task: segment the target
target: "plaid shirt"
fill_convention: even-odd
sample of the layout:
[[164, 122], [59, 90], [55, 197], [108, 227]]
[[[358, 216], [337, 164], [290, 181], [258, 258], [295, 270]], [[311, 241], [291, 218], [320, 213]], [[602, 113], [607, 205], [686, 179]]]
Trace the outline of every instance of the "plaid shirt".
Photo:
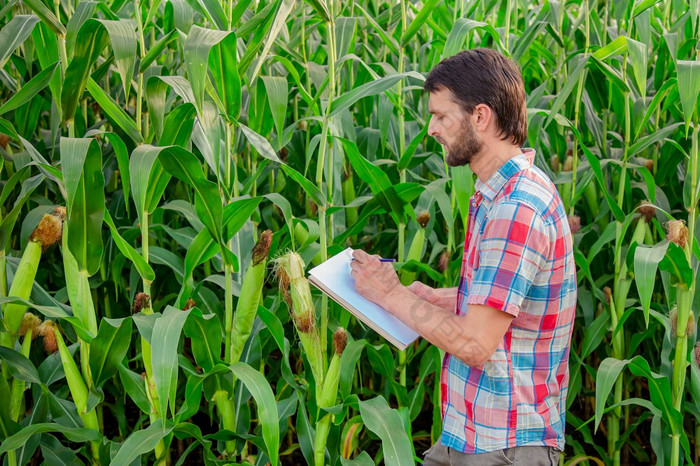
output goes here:
[[449, 353], [444, 357], [441, 380], [443, 430], [441, 440], [444, 445], [465, 453], [482, 453], [518, 446], [551, 446], [563, 451], [570, 342], [576, 305], [576, 279], [571, 234], [562, 202], [554, 185], [541, 170], [532, 165], [534, 151], [528, 150], [506, 162], [486, 183], [477, 180], [471, 201], [456, 311], [460, 316], [467, 313], [469, 304], [486, 305], [511, 314], [514, 318], [497, 350], [482, 367], [470, 367]]

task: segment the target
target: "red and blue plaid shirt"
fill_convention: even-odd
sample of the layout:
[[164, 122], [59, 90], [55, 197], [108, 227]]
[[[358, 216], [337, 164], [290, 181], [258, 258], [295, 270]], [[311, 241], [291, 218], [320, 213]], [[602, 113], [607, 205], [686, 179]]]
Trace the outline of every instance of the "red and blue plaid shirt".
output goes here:
[[528, 150], [506, 162], [487, 182], [477, 181], [471, 201], [456, 311], [460, 316], [467, 313], [469, 304], [486, 305], [511, 314], [514, 318], [497, 350], [482, 367], [470, 367], [449, 353], [444, 357], [441, 380], [443, 429], [441, 440], [444, 445], [465, 453], [481, 453], [518, 446], [551, 446], [563, 451], [570, 342], [576, 306], [576, 274], [571, 235], [562, 201], [554, 185], [540, 169], [532, 165], [534, 151]]

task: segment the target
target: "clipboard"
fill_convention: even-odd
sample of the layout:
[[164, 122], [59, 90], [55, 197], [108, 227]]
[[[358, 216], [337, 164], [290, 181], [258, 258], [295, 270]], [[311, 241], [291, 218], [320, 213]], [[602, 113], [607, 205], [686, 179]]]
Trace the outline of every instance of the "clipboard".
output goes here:
[[353, 248], [348, 248], [309, 271], [309, 282], [326, 294], [332, 299], [400, 350], [404, 350], [420, 335], [400, 320], [378, 305], [358, 294], [354, 285], [355, 280], [351, 275], [350, 261], [352, 257]]

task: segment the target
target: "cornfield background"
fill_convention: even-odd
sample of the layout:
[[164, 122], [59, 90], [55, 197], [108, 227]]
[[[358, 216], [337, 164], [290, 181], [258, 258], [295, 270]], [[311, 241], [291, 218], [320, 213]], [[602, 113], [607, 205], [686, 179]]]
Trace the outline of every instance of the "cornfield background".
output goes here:
[[[293, 249], [311, 266], [350, 246], [397, 259], [403, 283], [420, 279], [434, 286], [456, 286], [473, 177], [468, 167], [446, 168], [439, 145], [427, 136], [427, 96], [421, 91], [425, 75], [438, 61], [465, 48], [490, 47], [502, 51], [521, 66], [529, 101], [529, 145], [537, 150], [537, 164], [555, 180], [571, 217], [580, 294], [571, 353], [565, 464], [700, 464], [700, 372], [696, 342], [699, 183], [700, 3], [695, 0], [448, 1], [226, 0], [80, 1], [0, 0], [0, 303], [3, 313], [0, 390], [0, 450], [5, 464], [344, 464], [413, 464], [440, 434], [439, 350], [422, 340], [400, 353], [313, 290], [313, 318], [302, 325], [286, 288], [280, 292], [271, 261]], [[54, 246], [35, 229], [46, 213], [48, 224], [64, 228], [61, 244]], [[330, 338], [339, 326], [348, 329], [349, 342], [335, 354]], [[258, 257], [252, 261], [252, 248], [261, 237]]]

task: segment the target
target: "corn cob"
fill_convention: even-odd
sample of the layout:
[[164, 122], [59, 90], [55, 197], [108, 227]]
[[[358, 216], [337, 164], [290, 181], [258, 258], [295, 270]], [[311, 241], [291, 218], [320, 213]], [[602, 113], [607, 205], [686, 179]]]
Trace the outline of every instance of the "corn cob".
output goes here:
[[[31, 343], [36, 334], [34, 330], [37, 326], [41, 324], [41, 320], [32, 313], [27, 312], [24, 316], [19, 331], [19, 336], [24, 337], [20, 351], [23, 356], [29, 358], [31, 347]], [[12, 385], [12, 389], [10, 409], [10, 416], [13, 421], [18, 421], [24, 392], [27, 384], [22, 380], [18, 379], [14, 379]]]
[[[422, 256], [425, 240], [425, 228], [430, 219], [430, 215], [427, 211], [423, 211], [417, 218], [419, 225], [419, 227], [414, 236], [410, 246], [406, 257], [406, 261], [415, 260], [419, 262]], [[404, 285], [408, 285], [414, 281], [416, 277], [416, 273], [402, 270], [401, 277], [401, 283]]]
[[[330, 362], [321, 393], [318, 400], [319, 417], [321, 414], [321, 409], [333, 406], [337, 397], [340, 372], [340, 359], [347, 343], [348, 334], [343, 328], [338, 328], [333, 337], [335, 353]], [[327, 413], [317, 422], [314, 449], [315, 466], [323, 465], [325, 461], [325, 446], [330, 429], [331, 417], [331, 413]]]
[[[229, 393], [224, 390], [218, 390], [214, 393], [213, 400], [216, 405], [219, 416], [220, 416], [223, 428], [230, 431], [235, 432], [235, 418], [233, 401], [229, 399]], [[235, 455], [236, 443], [234, 440], [227, 440], [225, 443], [226, 455], [231, 458]]]
[[279, 279], [279, 287], [284, 299], [288, 306], [302, 346], [307, 356], [317, 387], [322, 387], [324, 375], [323, 364], [323, 355], [316, 320], [315, 311], [308, 282], [304, 274], [304, 262], [296, 252], [289, 252], [276, 260], [276, 269]]
[[251, 262], [246, 272], [241, 289], [240, 295], [233, 318], [232, 326], [226, 326], [230, 331], [230, 349], [228, 363], [233, 364], [238, 362], [243, 351], [244, 346], [250, 335], [260, 299], [262, 295], [262, 290], [266, 275], [267, 260], [272, 238], [271, 230], [266, 230], [261, 235], [253, 249]]
[[[43, 325], [49, 325], [55, 337], [61, 361], [69, 388], [71, 394], [79, 415], [83, 421], [85, 427], [95, 430], [99, 432], [100, 430], [98, 423], [96, 411], [92, 408], [88, 413], [87, 408], [88, 390], [76, 363], [67, 348], [64, 340], [58, 328], [55, 327], [52, 322], [48, 321]], [[99, 463], [99, 441], [91, 441], [91, 450], [94, 462]]]
[[[63, 219], [66, 211], [62, 208], [56, 208], [53, 214], [45, 214], [31, 235], [17, 269], [8, 295], [25, 299], [29, 299], [42, 253], [61, 239]], [[9, 303], [4, 309], [3, 317], [7, 331], [0, 336], [0, 341], [3, 346], [12, 348], [17, 337], [27, 306], [23, 304]]]

